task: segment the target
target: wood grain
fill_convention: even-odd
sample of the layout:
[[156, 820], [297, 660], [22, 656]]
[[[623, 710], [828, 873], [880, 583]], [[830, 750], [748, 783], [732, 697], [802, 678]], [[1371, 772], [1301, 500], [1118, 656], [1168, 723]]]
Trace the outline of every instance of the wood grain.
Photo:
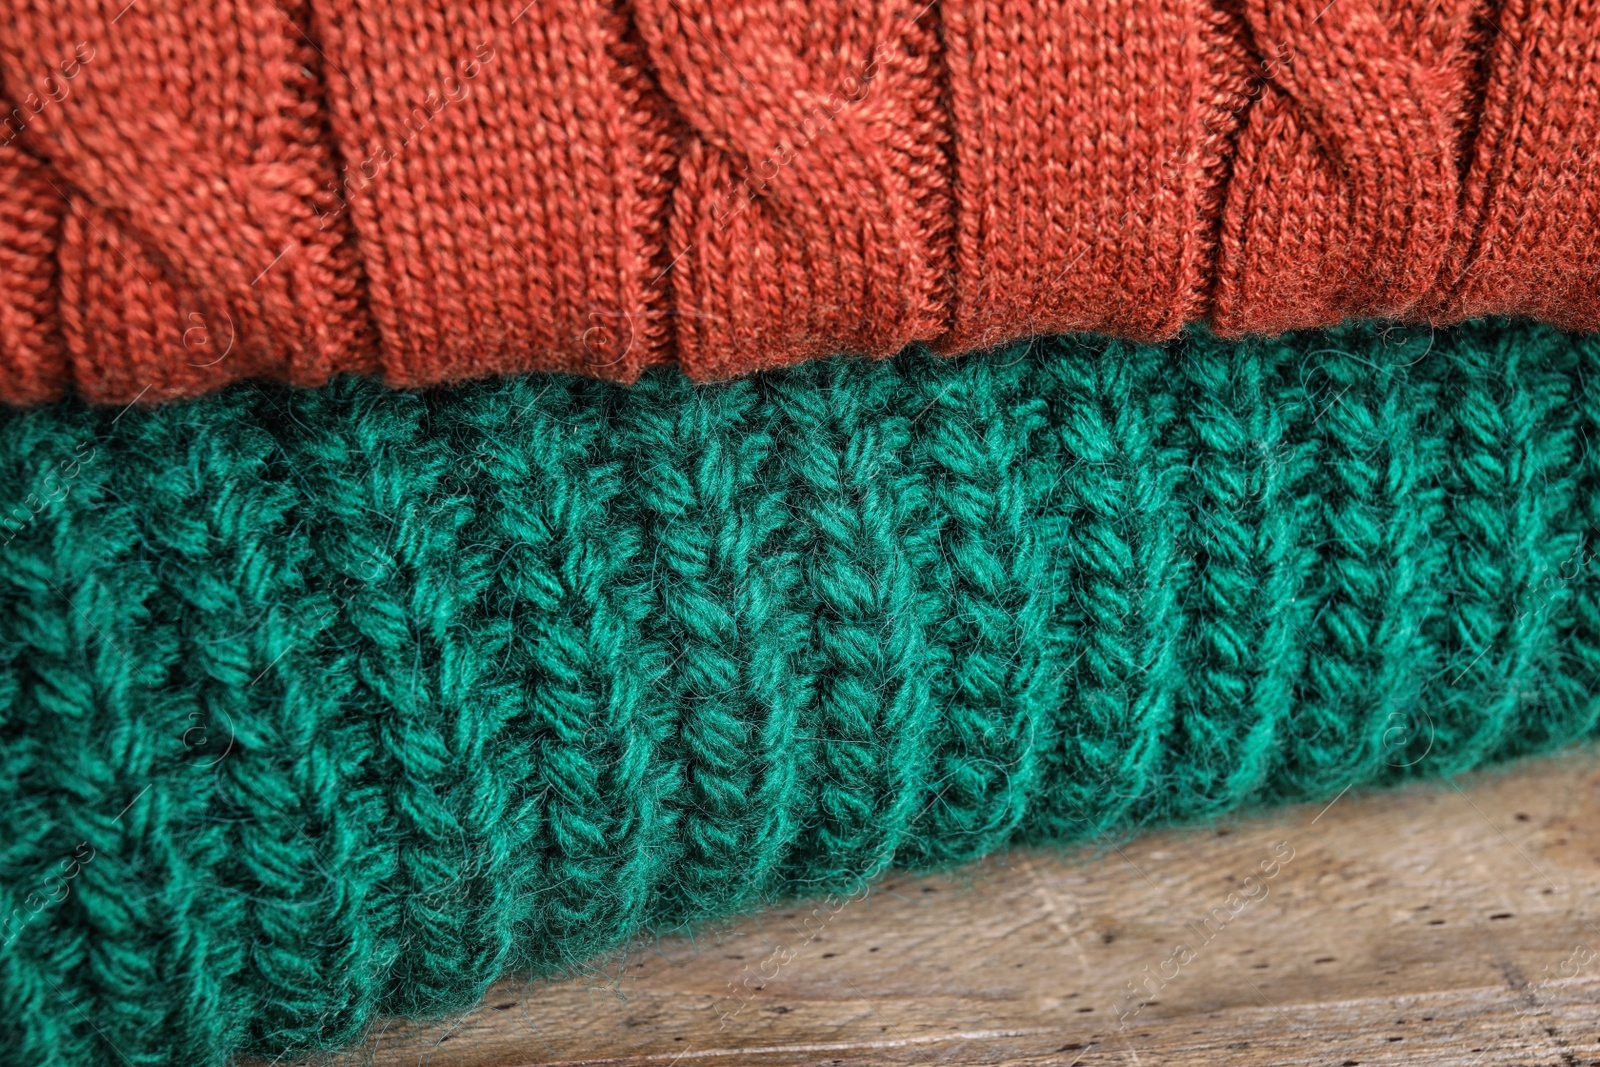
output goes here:
[[893, 877], [862, 895], [769, 911], [727, 928], [635, 947], [566, 982], [504, 982], [467, 1016], [431, 1026], [391, 1022], [376, 1029], [364, 1047], [325, 1063], [467, 1067], [522, 1065], [909, 1065], [913, 1064], [1094, 1065], [1438, 1065], [1444, 1067], [1600, 1064], [1600, 751], [1587, 749], [1461, 779], [1374, 793], [1348, 792], [1329, 806], [1296, 807], [1066, 852], [1015, 850], [947, 877]]

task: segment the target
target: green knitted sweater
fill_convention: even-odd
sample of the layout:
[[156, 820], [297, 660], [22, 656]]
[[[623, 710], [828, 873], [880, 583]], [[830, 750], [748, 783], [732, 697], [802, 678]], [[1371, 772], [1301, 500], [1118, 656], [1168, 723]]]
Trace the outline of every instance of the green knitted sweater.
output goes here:
[[219, 1064], [238, 1049], [270, 1054], [348, 1043], [376, 1013], [430, 1014], [468, 1006], [504, 971], [553, 972], [630, 939], [786, 895], [825, 893], [896, 866], [953, 864], [1017, 840], [1058, 841], [1211, 815], [1248, 801], [1329, 796], [1353, 784], [1446, 773], [1591, 734], [1599, 669], [1600, 341], [1494, 323], [1433, 335], [1369, 327], [1241, 345], [1198, 336], [1164, 349], [1069, 337], [951, 363], [914, 353], [884, 364], [837, 360], [716, 387], [659, 374], [630, 389], [559, 377], [519, 378], [417, 396], [354, 380], [303, 393], [249, 385], [197, 402], [119, 412], [68, 405], [0, 415], [0, 906], [0, 1044], [16, 1064]]

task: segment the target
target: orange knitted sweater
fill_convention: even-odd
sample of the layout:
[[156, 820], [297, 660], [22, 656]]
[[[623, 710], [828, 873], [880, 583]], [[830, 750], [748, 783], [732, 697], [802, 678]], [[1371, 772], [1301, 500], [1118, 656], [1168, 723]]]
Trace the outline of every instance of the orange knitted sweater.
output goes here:
[[1367, 315], [1436, 322], [1521, 313], [1580, 330], [1600, 327], [1600, 4], [1591, 0], [583, 0], [0, 0], [0, 85], [8, 112], [0, 142], [0, 400], [29, 404], [72, 390], [104, 403], [194, 394], [246, 376], [315, 384], [340, 371], [375, 373], [409, 386], [541, 368], [632, 380], [647, 366], [674, 362], [695, 378], [716, 378], [844, 351], [882, 357], [918, 340], [952, 353], [1028, 335], [1080, 330], [1159, 340], [1198, 320], [1224, 334], [1273, 332]]

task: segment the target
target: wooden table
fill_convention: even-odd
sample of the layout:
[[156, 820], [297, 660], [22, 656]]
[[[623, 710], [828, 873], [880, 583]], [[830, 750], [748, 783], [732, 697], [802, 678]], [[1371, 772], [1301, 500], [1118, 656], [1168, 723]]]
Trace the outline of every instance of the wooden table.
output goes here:
[[1465, 778], [1386, 792], [1349, 792], [1328, 806], [1295, 807], [1068, 852], [1012, 851], [949, 877], [892, 877], [859, 899], [832, 899], [757, 915], [726, 929], [652, 943], [595, 963], [590, 974], [564, 983], [503, 982], [469, 1015], [442, 1025], [387, 1024], [337, 1064], [476, 1065], [581, 1064], [728, 1067], [735, 1065], [1127, 1064], [1131, 1067], [1424, 1064], [1445, 1067], [1600, 1064], [1600, 750], [1590, 749]]

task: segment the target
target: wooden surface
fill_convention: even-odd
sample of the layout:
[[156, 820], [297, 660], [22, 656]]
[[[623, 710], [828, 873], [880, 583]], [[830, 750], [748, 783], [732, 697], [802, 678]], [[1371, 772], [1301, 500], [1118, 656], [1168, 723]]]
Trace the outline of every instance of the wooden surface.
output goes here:
[[893, 877], [859, 899], [827, 900], [754, 916], [729, 929], [637, 948], [573, 982], [501, 984], [473, 1013], [444, 1025], [380, 1027], [363, 1048], [331, 1063], [466, 1065], [592, 1064], [703, 1067], [798, 1064], [1217, 1065], [1586, 1065], [1600, 1063], [1600, 752], [1590, 750], [1461, 779], [1382, 793], [1347, 793], [1328, 807], [1299, 807], [1067, 853], [1012, 851], [948, 878]]

